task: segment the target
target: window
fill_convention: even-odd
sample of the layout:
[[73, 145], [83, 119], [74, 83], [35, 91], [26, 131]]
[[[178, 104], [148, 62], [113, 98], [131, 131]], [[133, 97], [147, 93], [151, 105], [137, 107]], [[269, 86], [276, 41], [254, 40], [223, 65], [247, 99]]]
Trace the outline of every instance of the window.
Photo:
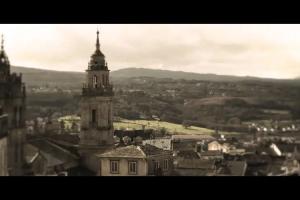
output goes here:
[[93, 87], [96, 88], [97, 88], [97, 81], [98, 83], [97, 76], [95, 74], [93, 77]]
[[19, 152], [18, 152], [20, 147], [19, 146], [18, 140], [16, 144], [15, 142], [15, 147], [14, 152], [15, 150], [14, 155], [15, 153], [14, 157], [16, 158], [14, 158], [15, 164], [19, 162], [18, 161]]
[[92, 111], [92, 123], [96, 123], [96, 110], [94, 108]]
[[119, 161], [110, 161], [110, 170], [111, 174], [118, 174], [119, 172]]
[[108, 112], [108, 126], [111, 126], [111, 111], [109, 107]]
[[15, 124], [15, 127], [18, 127], [18, 116], [17, 118], [18, 112], [18, 108], [16, 107], [14, 107], [14, 119], [13, 120]]
[[105, 82], [106, 84], [105, 79], [105, 75], [103, 73], [102, 78], [102, 84], [105, 85], [106, 85]]
[[154, 163], [154, 170], [158, 170], [160, 168], [159, 161], [153, 161]]
[[129, 169], [128, 173], [131, 174], [137, 174], [137, 162], [135, 161], [129, 161], [128, 166], [128, 171]]
[[163, 168], [164, 170], [168, 170], [169, 166], [169, 160], [167, 159], [164, 160]]
[[21, 107], [19, 107], [19, 124], [22, 125], [21, 122], [22, 124], [23, 118], [22, 120], [23, 115], [22, 117], [23, 113], [22, 110], [23, 112], [23, 108]]

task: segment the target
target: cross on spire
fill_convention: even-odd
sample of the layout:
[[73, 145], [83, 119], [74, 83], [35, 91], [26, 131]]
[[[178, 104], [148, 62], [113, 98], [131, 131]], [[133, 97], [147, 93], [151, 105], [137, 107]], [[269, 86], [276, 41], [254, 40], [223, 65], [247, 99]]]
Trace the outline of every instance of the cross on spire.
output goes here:
[[96, 47], [96, 51], [100, 51], [100, 47], [99, 36], [99, 30], [97, 27], [97, 34]]

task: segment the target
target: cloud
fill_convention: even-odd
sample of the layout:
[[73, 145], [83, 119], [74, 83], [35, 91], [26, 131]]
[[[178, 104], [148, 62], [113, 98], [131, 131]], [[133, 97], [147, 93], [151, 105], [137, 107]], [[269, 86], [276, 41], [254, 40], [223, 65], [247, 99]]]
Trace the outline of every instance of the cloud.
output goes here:
[[[105, 24], [100, 27], [101, 47], [112, 70], [128, 67], [140, 67], [187, 71], [202, 73], [209, 73], [258, 76], [280, 78], [291, 78], [300, 76], [300, 70], [299, 66], [300, 60], [299, 54], [300, 50], [300, 25], [181, 25], [147, 25], [131, 24], [113, 25]], [[12, 64], [31, 67], [38, 67], [57, 70], [85, 71], [89, 58], [95, 48], [95, 32], [98, 25], [61, 25], [0, 25], [0, 32], [5, 32], [6, 42], [6, 48]]]

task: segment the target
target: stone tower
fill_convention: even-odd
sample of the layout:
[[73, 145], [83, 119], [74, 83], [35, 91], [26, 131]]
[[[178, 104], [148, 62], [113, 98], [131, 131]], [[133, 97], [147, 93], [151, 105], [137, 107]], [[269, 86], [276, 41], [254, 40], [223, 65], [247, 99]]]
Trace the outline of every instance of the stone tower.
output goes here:
[[86, 71], [86, 81], [83, 86], [81, 99], [80, 103], [81, 121], [80, 146], [81, 155], [84, 157], [90, 157], [91, 154], [101, 152], [112, 147], [114, 143], [113, 136], [113, 122], [112, 99], [114, 94], [112, 85], [110, 83], [109, 76], [109, 72], [105, 58], [104, 54], [100, 51], [99, 32], [98, 30], [97, 32], [96, 49], [91, 58]]
[[8, 171], [9, 175], [22, 175], [22, 168], [24, 163], [23, 150], [23, 145], [25, 142], [25, 136], [24, 131], [25, 123], [26, 101], [26, 95], [25, 86], [22, 80], [22, 74], [10, 73], [10, 63], [8, 58], [4, 49], [4, 41], [2, 35], [2, 39], [0, 53], [0, 115], [5, 114], [7, 115], [7, 120], [8, 136], [7, 141], [8, 163]]

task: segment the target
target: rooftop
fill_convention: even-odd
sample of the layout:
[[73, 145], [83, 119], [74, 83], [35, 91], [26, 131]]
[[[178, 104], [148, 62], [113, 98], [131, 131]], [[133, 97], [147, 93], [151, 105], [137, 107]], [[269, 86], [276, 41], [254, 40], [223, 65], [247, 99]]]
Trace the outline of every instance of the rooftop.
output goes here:
[[213, 160], [208, 160], [192, 159], [181, 159], [183, 160], [178, 160], [177, 168], [192, 169], [214, 169], [215, 165], [215, 161]]
[[131, 145], [129, 146], [116, 148], [108, 152], [102, 153], [104, 154], [99, 154], [98, 157], [108, 157], [127, 158], [145, 158], [148, 156], [158, 155], [168, 153], [172, 153], [169, 151], [163, 150], [154, 146], [148, 144], [139, 146]]
[[246, 171], [247, 165], [248, 164], [244, 161], [228, 161], [225, 165], [221, 167], [218, 173], [220, 175], [240, 176], [244, 176]]
[[179, 151], [177, 155], [178, 157], [182, 157], [188, 159], [199, 159], [200, 157], [198, 153], [194, 151], [189, 150], [191, 151], [185, 150], [187, 151]]
[[102, 154], [96, 155], [99, 157], [118, 157], [125, 158], [146, 158], [146, 156], [142, 150], [137, 146], [132, 145], [128, 146], [116, 148], [110, 151], [106, 152]]
[[37, 139], [39, 140], [30, 141], [30, 144], [36, 148], [39, 149], [40, 153], [44, 156], [47, 161], [47, 167], [51, 167], [59, 165], [68, 165], [75, 166], [77, 165], [78, 157], [72, 154], [68, 151], [49, 141], [45, 139]]
[[200, 155], [203, 156], [222, 156], [223, 155], [221, 151], [215, 150], [210, 150], [212, 151], [201, 152]]
[[202, 134], [204, 135], [172, 135], [172, 139], [173, 141], [176, 140], [174, 141], [179, 140], [215, 140], [215, 138], [210, 135], [206, 135]]

